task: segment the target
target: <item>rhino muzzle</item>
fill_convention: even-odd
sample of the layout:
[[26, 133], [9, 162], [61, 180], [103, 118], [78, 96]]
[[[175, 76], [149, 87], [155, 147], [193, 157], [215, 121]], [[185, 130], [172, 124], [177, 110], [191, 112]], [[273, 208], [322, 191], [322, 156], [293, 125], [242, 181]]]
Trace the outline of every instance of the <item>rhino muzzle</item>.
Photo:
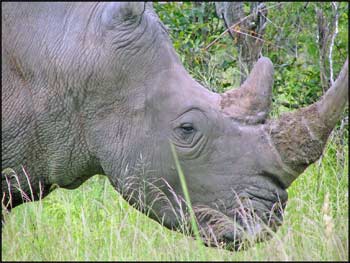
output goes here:
[[[248, 247], [257, 242], [268, 240], [283, 222], [283, 212], [287, 202], [288, 196], [286, 191], [274, 185], [274, 183], [269, 183], [269, 188], [263, 188], [255, 186], [250, 186], [246, 188], [241, 192], [237, 193], [233, 192], [231, 200], [226, 204], [223, 202], [218, 202], [215, 209], [204, 205], [193, 206], [199, 227], [202, 240], [208, 246], [223, 246], [227, 249], [233, 250], [237, 250]], [[275, 191], [272, 190], [274, 187]]]

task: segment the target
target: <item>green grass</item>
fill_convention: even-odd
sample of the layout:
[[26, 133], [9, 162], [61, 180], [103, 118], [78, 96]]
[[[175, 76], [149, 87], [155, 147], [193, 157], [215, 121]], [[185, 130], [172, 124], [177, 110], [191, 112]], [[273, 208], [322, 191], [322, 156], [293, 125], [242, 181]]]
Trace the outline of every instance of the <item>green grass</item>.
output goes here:
[[[258, 244], [246, 251], [234, 252], [201, 246], [193, 238], [168, 230], [131, 207], [114, 190], [105, 177], [95, 176], [82, 185], [79, 189], [73, 190], [58, 189], [42, 201], [30, 203], [17, 207], [9, 214], [5, 214], [6, 225], [2, 228], [2, 260], [109, 260], [249, 260], [347, 260], [348, 254], [348, 149], [346, 145], [345, 163], [343, 169], [336, 162], [336, 149], [331, 141], [319, 166], [317, 163], [308, 168], [305, 173], [298, 178], [289, 189], [289, 200], [285, 213], [284, 224], [270, 241]], [[327, 194], [330, 201], [324, 199]], [[329, 207], [325, 209], [325, 201]]]

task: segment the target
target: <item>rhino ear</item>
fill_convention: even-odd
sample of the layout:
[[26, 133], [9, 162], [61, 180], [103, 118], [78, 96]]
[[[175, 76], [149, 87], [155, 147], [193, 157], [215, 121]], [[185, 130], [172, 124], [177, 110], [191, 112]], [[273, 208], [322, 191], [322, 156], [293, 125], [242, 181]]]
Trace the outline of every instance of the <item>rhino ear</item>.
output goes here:
[[140, 17], [143, 13], [145, 9], [146, 6], [144, 2], [111, 2], [107, 3], [102, 15], [102, 22], [106, 25], [112, 25], [116, 23], [117, 22], [121, 22], [127, 20], [131, 20]]

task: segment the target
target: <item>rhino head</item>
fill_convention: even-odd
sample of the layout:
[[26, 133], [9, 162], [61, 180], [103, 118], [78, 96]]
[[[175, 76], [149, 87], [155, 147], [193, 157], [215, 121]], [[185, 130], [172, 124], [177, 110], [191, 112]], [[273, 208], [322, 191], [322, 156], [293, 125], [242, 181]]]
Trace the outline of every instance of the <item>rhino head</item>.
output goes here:
[[[267, 57], [260, 58], [241, 87], [219, 94], [211, 92], [194, 80], [184, 68], [171, 44], [166, 30], [149, 4], [137, 3], [90, 3], [69, 8], [69, 12], [59, 12], [67, 16], [58, 23], [50, 23], [59, 8], [53, 8], [45, 25], [53, 24], [49, 30], [35, 32], [45, 32], [43, 39], [31, 42], [31, 48], [46, 51], [34, 53], [30, 61], [43, 76], [38, 85], [48, 82], [54, 96], [48, 97], [47, 104], [43, 93], [37, 99], [37, 122], [46, 125], [36, 136], [47, 136], [43, 140], [49, 156], [49, 177], [44, 180], [49, 187], [53, 183], [72, 189], [97, 172], [106, 174], [113, 186], [134, 206], [171, 229], [180, 229], [188, 220], [188, 210], [182, 199], [183, 193], [171, 148], [173, 144], [185, 177], [190, 197], [201, 235], [208, 245], [217, 245], [223, 242], [236, 249], [248, 236], [260, 241], [270, 229], [276, 230], [282, 220], [282, 212], [287, 200], [287, 188], [307, 167], [319, 158], [331, 131], [340, 117], [348, 99], [348, 61], [344, 66], [336, 81], [320, 101], [309, 106], [281, 116], [277, 119], [268, 119], [271, 102], [271, 90], [273, 83], [273, 65]], [[55, 138], [60, 144], [50, 143], [52, 134], [58, 134], [61, 127], [65, 127]], [[44, 131], [56, 127], [54, 132], [44, 135]], [[43, 108], [53, 111], [48, 115], [44, 115]], [[22, 66], [25, 71], [26, 62], [22, 56]], [[10, 50], [16, 46], [10, 43], [6, 48]], [[65, 125], [56, 126], [59, 121]], [[22, 35], [29, 34], [27, 29]]]
[[[273, 66], [269, 58], [260, 58], [245, 83], [240, 87], [221, 94], [210, 92], [191, 77], [180, 62], [160, 21], [150, 7], [139, 4], [112, 4], [104, 10], [110, 38], [105, 41], [115, 50], [113, 55], [114, 67], [113, 76], [118, 83], [111, 87], [110, 97], [118, 100], [118, 105], [111, 104], [109, 108], [101, 106], [103, 113], [94, 117], [89, 132], [89, 141], [105, 172], [114, 186], [120, 191], [127, 200], [156, 220], [173, 230], [179, 227], [186, 207], [178, 196], [183, 194], [170, 146], [174, 146], [187, 182], [189, 193], [202, 235], [207, 244], [232, 243], [236, 248], [247, 234], [259, 240], [266, 225], [273, 229], [281, 223], [283, 209], [287, 200], [287, 188], [306, 168], [320, 157], [328, 136], [342, 113], [348, 97], [347, 80], [348, 70], [346, 62], [338, 80], [319, 102], [291, 113], [284, 114], [278, 120], [267, 119], [271, 103], [271, 90], [273, 82]], [[116, 73], [124, 76], [123, 81], [115, 78]], [[126, 15], [120, 16], [121, 8]], [[140, 162], [147, 168], [140, 168]], [[143, 183], [146, 177], [148, 184]]]

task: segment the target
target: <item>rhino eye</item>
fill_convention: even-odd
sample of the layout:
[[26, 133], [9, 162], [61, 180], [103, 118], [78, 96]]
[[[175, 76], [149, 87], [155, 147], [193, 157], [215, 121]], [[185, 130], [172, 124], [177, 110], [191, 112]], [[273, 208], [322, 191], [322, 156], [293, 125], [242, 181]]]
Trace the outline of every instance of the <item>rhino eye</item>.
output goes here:
[[175, 134], [174, 132], [175, 137], [177, 140], [187, 144], [190, 143], [192, 143], [193, 139], [194, 138], [196, 134], [196, 130], [193, 125], [192, 123], [184, 123], [180, 125], [175, 129]]
[[190, 134], [194, 132], [195, 130], [192, 124], [190, 123], [185, 123], [180, 126], [180, 127], [183, 133], [186, 134]]

